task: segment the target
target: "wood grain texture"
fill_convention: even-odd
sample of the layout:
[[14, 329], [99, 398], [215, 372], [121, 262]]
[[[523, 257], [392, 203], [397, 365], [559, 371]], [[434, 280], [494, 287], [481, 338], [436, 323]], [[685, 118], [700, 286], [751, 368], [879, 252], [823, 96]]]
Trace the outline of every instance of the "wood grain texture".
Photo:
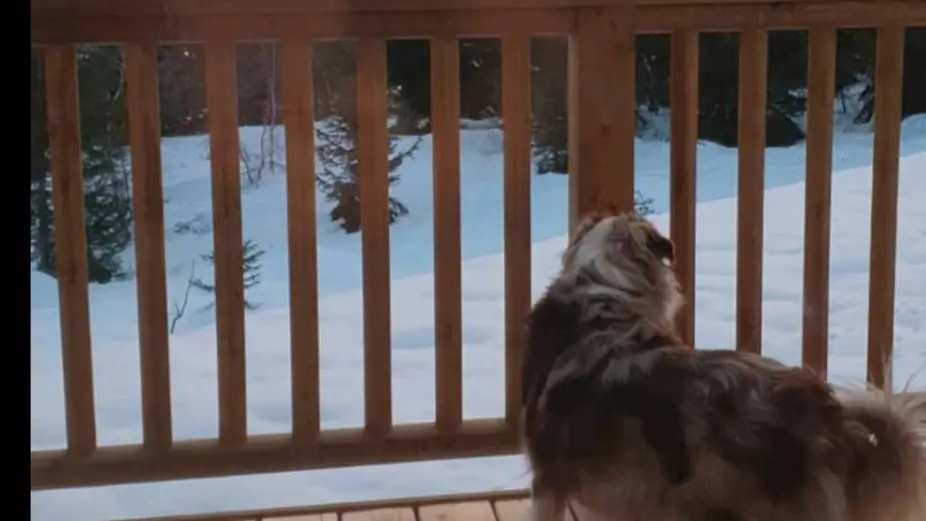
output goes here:
[[904, 30], [900, 26], [878, 28], [876, 59], [875, 84], [878, 94], [875, 98], [874, 144], [872, 168], [872, 190], [867, 363], [867, 380], [881, 388], [891, 388], [890, 371], [893, 355], [896, 269], [897, 226], [901, 108], [902, 93]]
[[338, 521], [338, 515], [335, 511], [330, 513], [309, 514], [278, 517], [265, 517], [261, 518], [261, 521]]
[[684, 29], [671, 33], [670, 72], [670, 106], [671, 110], [670, 127], [670, 237], [674, 245], [674, 267], [684, 295], [684, 306], [677, 319], [677, 328], [683, 342], [695, 348], [695, 291], [696, 197], [698, 122], [699, 36], [696, 30]]
[[587, 9], [577, 11], [577, 30], [569, 39], [568, 99], [570, 202], [570, 229], [574, 228], [580, 216], [603, 207], [614, 207], [626, 211], [634, 209], [635, 68], [635, 37], [632, 31], [633, 18], [631, 11], [614, 9]]
[[[369, 511], [410, 509], [415, 513], [416, 519], [421, 520], [420, 510], [432, 506], [441, 506], [465, 503], [484, 503], [490, 505], [492, 510], [497, 510], [502, 503], [521, 502], [528, 496], [527, 490], [515, 489], [457, 494], [394, 498], [378, 500], [302, 506], [286, 507], [253, 510], [138, 519], [134, 518], [130, 521], [337, 521], [342, 516], [352, 513], [360, 513]], [[574, 517], [570, 516], [564, 521], [574, 521]]]
[[434, 261], [435, 323], [435, 409], [438, 428], [451, 430], [456, 428], [462, 420], [463, 395], [462, 374], [462, 316], [460, 138], [460, 80], [459, 41], [455, 38], [439, 38], [431, 41], [430, 67], [431, 87], [431, 127], [433, 138]]
[[214, 439], [176, 441], [167, 453], [154, 453], [142, 450], [140, 445], [101, 446], [92, 456], [80, 457], [70, 455], [64, 450], [33, 451], [30, 469], [30, 490], [134, 483], [164, 480], [227, 476], [365, 465], [517, 454], [519, 449], [519, 432], [502, 419], [465, 420], [456, 431], [444, 433], [431, 424], [396, 424], [385, 437], [372, 436], [363, 428], [322, 430], [313, 450], [298, 450], [290, 434], [252, 435], [244, 445], [225, 445]]
[[163, 449], [172, 443], [172, 429], [164, 225], [164, 202], [162, 188], [160, 120], [159, 108], [157, 47], [152, 43], [127, 45], [124, 50], [128, 129], [131, 153], [134, 232], [142, 394], [143, 433], [146, 449]]
[[414, 511], [409, 507], [400, 508], [385, 508], [365, 511], [351, 512], [344, 513], [340, 517], [342, 521], [417, 521]]
[[287, 218], [289, 267], [291, 387], [293, 437], [301, 444], [309, 444], [317, 438], [320, 427], [320, 388], [316, 217], [315, 135], [314, 128], [313, 57], [312, 48], [308, 43], [286, 41], [280, 44], [282, 114], [285, 131]]
[[806, 165], [804, 221], [802, 363], [817, 372], [823, 379], [826, 375], [828, 360], [830, 221], [833, 133], [833, 106], [836, 65], [836, 30], [828, 27], [815, 27], [809, 31]]
[[521, 411], [521, 363], [526, 323], [531, 305], [531, 179], [531, 78], [530, 39], [526, 37], [508, 37], [502, 39], [502, 62], [501, 69], [503, 130], [504, 134], [504, 220], [505, 332], [505, 417], [513, 426], [518, 424]]
[[219, 438], [223, 445], [242, 445], [247, 436], [245, 357], [245, 317], [243, 279], [243, 253], [238, 118], [237, 73], [235, 43], [222, 41], [206, 43], [204, 66], [211, 173], [214, 248], [215, 304], [218, 356]]
[[466, 502], [452, 503], [424, 506], [420, 507], [418, 511], [419, 516], [418, 521], [496, 521], [496, 517], [491, 504], [487, 501], [468, 501]]
[[[493, 503], [497, 521], [524, 521], [529, 519], [531, 499], [508, 499], [506, 500], [498, 500]], [[576, 521], [576, 517], [571, 508], [566, 508], [565, 521]]]
[[740, 34], [738, 105], [738, 187], [737, 210], [736, 301], [736, 350], [758, 353], [762, 353], [763, 223], [765, 179], [764, 173], [765, 159], [768, 40], [767, 32], [762, 29], [750, 29]]
[[357, 98], [358, 129], [357, 133], [358, 177], [360, 206], [363, 303], [365, 424], [370, 434], [381, 435], [388, 431], [392, 423], [391, 346], [388, 178], [388, 143], [386, 97], [387, 93], [386, 72], [386, 45], [383, 39], [359, 39], [356, 44]]
[[89, 313], [87, 251], [83, 198], [83, 182], [81, 140], [76, 51], [73, 45], [51, 47], [44, 50], [47, 130], [49, 143], [49, 167], [51, 172], [53, 215], [55, 235], [55, 262], [57, 275], [64, 388], [65, 418], [68, 452], [74, 456], [88, 456], [96, 450], [96, 435], [90, 321]]
[[[723, 8], [766, 5], [773, 2], [766, 0], [652, 0], [445, 0], [438, 2], [427, 0], [357, 0], [347, 3], [340, 0], [314, 0], [310, 2], [287, 0], [265, 0], [257, 4], [249, 0], [122, 0], [115, 2], [104, 0], [32, 0], [30, 4], [32, 15], [65, 12], [75, 15], [120, 15], [143, 14], [163, 16], [190, 15], [212, 15], [226, 13], [253, 15], [272, 13], [316, 14], [339, 13], [440, 11], [515, 9], [600, 8], [654, 7], [699, 5]], [[776, 0], [775, 5], [781, 10], [804, 6], [831, 8], [845, 2], [841, 0]], [[916, 0], [906, 0], [907, 4], [914, 5]]]

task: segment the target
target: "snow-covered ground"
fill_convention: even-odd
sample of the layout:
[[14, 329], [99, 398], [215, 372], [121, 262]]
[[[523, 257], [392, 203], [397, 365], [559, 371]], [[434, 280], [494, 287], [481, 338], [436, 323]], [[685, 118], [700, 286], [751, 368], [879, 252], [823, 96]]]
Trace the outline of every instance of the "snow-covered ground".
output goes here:
[[[503, 457], [31, 493], [32, 520], [81, 520], [190, 513], [525, 486], [525, 469], [520, 457]], [[461, 131], [463, 229], [464, 413], [467, 418], [502, 415], [504, 322], [502, 243], [502, 135], [497, 129], [474, 129]], [[397, 422], [431, 420], [434, 413], [431, 140], [426, 136], [416, 156], [401, 168], [402, 179], [392, 192], [411, 212], [391, 228], [394, 415]], [[244, 235], [265, 250], [261, 284], [246, 294], [259, 308], [246, 314], [248, 417], [250, 433], [286, 432], [290, 427], [289, 333], [284, 175], [271, 173], [256, 187], [242, 190]], [[865, 362], [872, 137], [869, 133], [842, 131], [835, 136], [834, 158], [830, 328], [830, 377], [863, 379]], [[362, 424], [361, 281], [359, 235], [345, 236], [326, 217], [329, 205], [318, 198], [322, 426], [354, 426]], [[800, 361], [804, 145], [767, 151], [763, 336], [766, 353], [792, 364]], [[705, 143], [698, 149], [697, 272], [697, 343], [701, 348], [733, 346], [735, 327], [734, 308], [736, 151]], [[895, 342], [897, 379], [903, 381], [926, 362], [926, 175], [926, 116], [904, 121], [901, 152]], [[99, 444], [141, 442], [140, 394], [135, 280], [131, 279], [90, 289]], [[207, 137], [164, 139], [163, 152], [169, 300], [182, 300], [194, 261], [197, 276], [210, 280], [209, 266], [198, 257], [212, 250]], [[179, 440], [217, 435], [216, 341], [211, 296], [193, 289], [188, 308], [170, 339], [174, 433]], [[33, 450], [65, 446], [57, 293], [55, 280], [34, 272], [31, 279], [31, 442]], [[537, 296], [555, 270], [566, 232], [566, 179], [562, 175], [532, 176], [533, 292]], [[636, 146], [636, 186], [655, 201], [657, 225], [667, 231], [668, 143], [638, 139]], [[242, 142], [256, 149], [260, 130], [242, 129]], [[177, 233], [175, 224], [192, 222], [197, 232]]]

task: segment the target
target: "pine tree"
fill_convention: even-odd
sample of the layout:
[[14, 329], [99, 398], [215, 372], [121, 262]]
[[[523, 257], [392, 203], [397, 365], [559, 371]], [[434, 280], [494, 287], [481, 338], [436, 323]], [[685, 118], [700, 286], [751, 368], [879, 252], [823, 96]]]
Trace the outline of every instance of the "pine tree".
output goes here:
[[84, 155], [83, 167], [84, 183], [84, 208], [87, 238], [89, 280], [104, 283], [123, 275], [120, 256], [132, 240], [132, 206], [126, 148], [124, 83], [122, 54], [118, 46], [85, 47], [78, 53], [81, 100], [81, 136]]
[[[132, 206], [126, 158], [124, 84], [121, 50], [114, 46], [96, 47], [84, 46], [77, 51], [81, 122], [81, 146], [83, 157], [84, 214], [86, 230], [88, 275], [90, 282], [106, 283], [123, 275], [120, 256], [132, 239]], [[44, 116], [44, 97], [40, 88], [42, 77], [40, 63], [37, 59], [32, 75], [34, 91], [31, 114], [32, 122], [31, 164], [32, 256], [38, 270], [55, 275], [54, 244], [54, 231], [51, 207], [51, 178], [48, 170], [47, 151], [48, 147]]]
[[[324, 79], [325, 89], [322, 96], [316, 97], [323, 99], [326, 106], [319, 112], [328, 116], [324, 121], [316, 125], [316, 153], [322, 168], [317, 175], [317, 183], [324, 193], [326, 200], [335, 204], [328, 215], [347, 233], [357, 232], [360, 228], [360, 201], [358, 171], [358, 151], [356, 145], [358, 125], [356, 110], [355, 81], [355, 72], [342, 65], [351, 59], [352, 50], [342, 42], [319, 45], [320, 61], [316, 62], [316, 76]], [[403, 109], [401, 89], [391, 87], [387, 93], [387, 105], [389, 138], [388, 145], [388, 185], [391, 186], [400, 179], [396, 171], [402, 163], [416, 152], [421, 140], [420, 136], [410, 147], [398, 151], [399, 139], [395, 132], [396, 116]], [[388, 214], [390, 224], [408, 213], [407, 207], [390, 195]], [[325, 62], [334, 62], [338, 68], [327, 67]]]
[[[265, 254], [264, 250], [258, 248], [255, 242], [248, 239], [243, 246], [243, 287], [245, 291], [261, 283], [261, 257]], [[249, 309], [256, 309], [256, 306], [245, 300], [245, 306]]]
[[[243, 288], [245, 292], [249, 289], [260, 284], [261, 270], [262, 266], [261, 262], [261, 258], [266, 252], [258, 247], [258, 245], [253, 241], [249, 239], [243, 243], [243, 256], [242, 260], [243, 274]], [[215, 293], [215, 285], [207, 283], [199, 278], [192, 278], [190, 284], [191, 286], [206, 292], [211, 293]], [[214, 251], [199, 256], [214, 267]], [[244, 304], [246, 309], [251, 310], [257, 309], [260, 305], [250, 302], [245, 298]]]
[[31, 65], [31, 86], [32, 90], [30, 118], [31, 128], [30, 137], [30, 201], [31, 217], [30, 224], [31, 246], [31, 260], [39, 271], [50, 274], [54, 273], [53, 233], [51, 201], [51, 181], [48, 168], [48, 140], [46, 128], [44, 92], [44, 78], [41, 57], [33, 50]]
[[635, 211], [642, 216], [647, 216], [652, 214], [656, 211], [653, 208], [654, 201], [652, 198], [644, 196], [641, 192], [635, 190], [634, 201]]

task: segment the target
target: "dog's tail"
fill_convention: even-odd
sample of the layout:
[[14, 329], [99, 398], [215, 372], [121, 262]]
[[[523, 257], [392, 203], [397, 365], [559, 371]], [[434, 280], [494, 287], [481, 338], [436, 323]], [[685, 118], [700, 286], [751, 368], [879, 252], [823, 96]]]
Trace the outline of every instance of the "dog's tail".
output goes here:
[[853, 459], [848, 493], [851, 521], [907, 521], [926, 520], [926, 392], [895, 392], [876, 389], [844, 390], [838, 393], [847, 411], [846, 425], [853, 447]]

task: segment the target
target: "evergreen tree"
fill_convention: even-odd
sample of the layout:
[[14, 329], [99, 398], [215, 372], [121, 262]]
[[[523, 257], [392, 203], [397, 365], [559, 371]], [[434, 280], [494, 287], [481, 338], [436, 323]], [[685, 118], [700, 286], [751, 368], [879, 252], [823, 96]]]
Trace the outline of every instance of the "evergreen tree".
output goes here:
[[33, 50], [31, 64], [31, 75], [30, 146], [30, 202], [31, 216], [30, 225], [31, 245], [30, 256], [37, 270], [50, 274], [54, 274], [53, 231], [51, 201], [51, 182], [48, 168], [48, 140], [46, 128], [44, 85], [44, 76], [41, 57]]
[[655, 211], [652, 206], [655, 202], [652, 198], [644, 196], [641, 192], [635, 190], [634, 201], [635, 211], [642, 216], [647, 216], [653, 214]]
[[[323, 96], [316, 97], [326, 100], [327, 106], [320, 112], [329, 116], [316, 126], [316, 153], [322, 169], [317, 175], [317, 182], [328, 201], [335, 204], [328, 215], [347, 233], [353, 233], [360, 230], [360, 204], [358, 169], [359, 164], [356, 143], [358, 126], [356, 106], [355, 71], [342, 65], [346, 62], [351, 63], [352, 48], [341, 42], [319, 46], [320, 60], [316, 62], [316, 75], [323, 78], [326, 89]], [[421, 138], [404, 150], [398, 150], [399, 139], [395, 134], [396, 116], [403, 108], [401, 88], [391, 88], [387, 93], [387, 110], [389, 118], [388, 165], [388, 181], [389, 187], [399, 180], [399, 175], [395, 173], [401, 164], [417, 151]], [[390, 224], [408, 213], [408, 209], [397, 199], [389, 196], [388, 220]], [[339, 70], [326, 67], [326, 61], [340, 64]]]
[[[124, 83], [121, 50], [116, 46], [79, 47], [77, 54], [81, 121], [81, 146], [83, 157], [84, 216], [86, 228], [88, 276], [90, 282], [105, 283], [123, 275], [120, 256], [132, 238], [132, 212], [129, 175], [126, 161]], [[44, 96], [33, 96], [31, 113], [32, 121], [31, 165], [32, 255], [38, 270], [55, 275], [53, 222], [51, 208], [51, 180], [48, 169], [44, 114]], [[42, 82], [41, 67], [36, 66], [32, 74], [33, 88]]]
[[121, 50], [114, 46], [82, 48], [78, 53], [81, 100], [81, 135], [83, 156], [84, 207], [87, 241], [87, 255], [90, 281], [104, 283], [123, 275], [120, 256], [132, 239], [132, 205], [126, 152], [125, 109], [123, 65]]
[[[249, 239], [243, 243], [243, 256], [242, 260], [243, 276], [243, 288], [245, 292], [249, 289], [260, 284], [261, 270], [262, 267], [261, 258], [266, 252], [258, 247], [258, 245], [253, 241]], [[191, 278], [190, 285], [191, 286], [206, 292], [211, 293], [215, 293], [215, 285], [207, 283], [199, 278]], [[214, 266], [215, 261], [214, 251], [199, 256], [205, 261]], [[245, 308], [249, 310], [255, 310], [260, 304], [255, 304], [249, 301], [245, 297], [244, 304]]]

